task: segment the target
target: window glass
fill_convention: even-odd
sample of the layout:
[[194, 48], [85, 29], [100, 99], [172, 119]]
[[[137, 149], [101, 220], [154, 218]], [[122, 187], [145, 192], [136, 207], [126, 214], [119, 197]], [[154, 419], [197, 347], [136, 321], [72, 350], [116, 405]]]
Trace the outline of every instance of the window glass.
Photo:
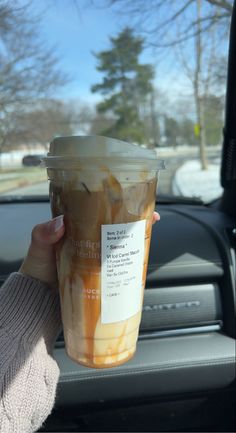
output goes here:
[[50, 140], [56, 136], [98, 134], [122, 139], [143, 147], [154, 148], [159, 158], [165, 160], [166, 170], [162, 173], [158, 191], [159, 196], [171, 195], [190, 197], [201, 197], [206, 203], [220, 196], [222, 191], [219, 178], [223, 127], [227, 64], [228, 40], [233, 0], [225, 2], [201, 0], [99, 0], [52, 0], [12, 1], [0, 0], [0, 197], [48, 195], [46, 171], [40, 164], [41, 158], [47, 153]]

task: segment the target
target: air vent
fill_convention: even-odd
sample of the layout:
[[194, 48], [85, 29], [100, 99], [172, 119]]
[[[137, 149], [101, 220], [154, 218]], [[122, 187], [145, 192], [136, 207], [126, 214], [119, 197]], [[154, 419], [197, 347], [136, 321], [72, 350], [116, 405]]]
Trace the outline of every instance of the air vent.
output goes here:
[[141, 331], [162, 330], [197, 327], [213, 325], [222, 323], [222, 313], [219, 289], [218, 285], [208, 284], [201, 285], [183, 286], [178, 287], [158, 288], [150, 288], [145, 290], [144, 302], [142, 318], [140, 329]]
[[[145, 290], [144, 303], [139, 338], [140, 340], [152, 338], [158, 338], [178, 335], [211, 332], [220, 330], [222, 326], [222, 313], [219, 289], [217, 285], [209, 284], [176, 287], [160, 288], [150, 288]], [[63, 332], [58, 337], [55, 347], [64, 347], [64, 342]]]

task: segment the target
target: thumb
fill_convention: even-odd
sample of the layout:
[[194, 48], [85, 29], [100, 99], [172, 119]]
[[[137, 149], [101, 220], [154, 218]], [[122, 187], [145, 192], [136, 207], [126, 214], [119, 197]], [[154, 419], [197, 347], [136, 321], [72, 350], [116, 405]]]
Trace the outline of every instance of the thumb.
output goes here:
[[157, 221], [160, 221], [160, 214], [158, 212], [154, 211], [153, 213], [152, 222], [153, 226]]
[[54, 245], [60, 240], [63, 235], [65, 230], [63, 218], [63, 214], [45, 223], [39, 224], [33, 228], [31, 238], [31, 243], [26, 257], [19, 271], [48, 284], [53, 285], [57, 281], [56, 262], [54, 249]]

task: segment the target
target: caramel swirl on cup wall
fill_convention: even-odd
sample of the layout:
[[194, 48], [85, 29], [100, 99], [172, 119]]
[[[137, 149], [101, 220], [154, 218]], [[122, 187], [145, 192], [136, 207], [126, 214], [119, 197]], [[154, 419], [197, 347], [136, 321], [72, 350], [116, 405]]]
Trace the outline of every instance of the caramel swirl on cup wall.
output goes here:
[[[90, 259], [80, 257], [75, 253], [75, 249], [69, 239], [73, 239], [75, 245], [87, 245], [80, 240], [89, 239], [91, 244], [101, 245], [101, 232], [100, 228], [102, 224], [115, 224], [146, 219], [145, 246], [144, 263], [142, 279], [144, 288], [146, 277], [154, 203], [153, 199], [156, 189], [156, 182], [154, 178], [148, 182], [131, 185], [122, 188], [120, 182], [110, 173], [103, 182], [103, 191], [98, 191], [76, 190], [73, 182], [69, 182], [60, 193], [60, 211], [63, 207], [65, 213], [66, 235], [60, 246], [60, 272], [59, 276], [61, 296], [63, 300], [62, 312], [64, 328], [68, 330], [65, 334], [66, 343], [69, 356], [80, 362], [93, 367], [99, 367], [119, 365], [125, 359], [131, 357], [135, 349], [138, 329], [141, 317], [141, 311], [134, 316], [122, 322], [107, 324], [101, 324], [101, 262], [100, 255]], [[100, 296], [92, 297], [84, 296], [84, 291], [92, 287], [99, 291]], [[57, 200], [58, 189], [55, 194], [51, 196]], [[59, 203], [54, 203], [56, 208]], [[87, 247], [83, 247], [84, 252]], [[109, 338], [109, 334], [114, 337]]]

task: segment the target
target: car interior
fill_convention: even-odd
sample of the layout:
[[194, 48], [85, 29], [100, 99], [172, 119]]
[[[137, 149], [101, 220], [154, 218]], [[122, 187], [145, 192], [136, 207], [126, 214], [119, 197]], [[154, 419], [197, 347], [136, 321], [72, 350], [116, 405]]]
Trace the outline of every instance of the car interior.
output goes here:
[[[114, 431], [179, 432], [234, 432], [236, 425], [236, 381], [235, 368], [236, 310], [235, 293], [236, 271], [236, 54], [236, 7], [235, 3], [232, 17], [228, 68], [228, 76], [221, 172], [222, 197], [206, 205], [199, 199], [179, 197], [157, 196], [156, 207], [162, 218], [153, 228], [143, 309], [137, 352], [134, 358], [121, 366], [110, 369], [91, 369], [75, 363], [66, 355], [62, 333], [57, 339], [53, 354], [60, 368], [60, 376], [55, 407], [39, 432], [110, 432]], [[48, 197], [2, 197], [0, 205], [0, 237], [1, 241], [0, 258], [0, 279], [2, 284], [11, 272], [17, 271], [26, 253], [32, 228], [40, 221], [45, 221], [50, 218], [50, 205]]]

